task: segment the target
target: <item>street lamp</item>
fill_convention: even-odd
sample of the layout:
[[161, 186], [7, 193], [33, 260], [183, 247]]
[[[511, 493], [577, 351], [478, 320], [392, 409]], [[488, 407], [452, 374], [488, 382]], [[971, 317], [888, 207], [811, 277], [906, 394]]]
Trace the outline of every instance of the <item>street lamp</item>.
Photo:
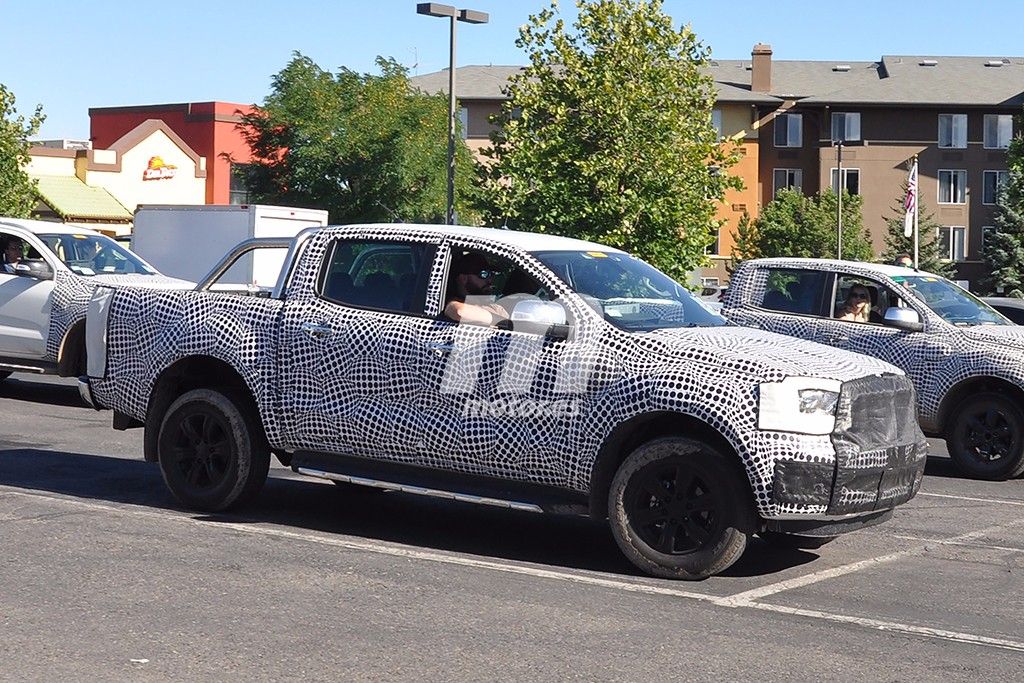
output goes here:
[[447, 205], [446, 224], [455, 225], [454, 191], [455, 181], [456, 110], [455, 79], [456, 41], [456, 20], [472, 24], [485, 24], [490, 19], [487, 13], [469, 9], [458, 9], [441, 3], [417, 3], [417, 14], [439, 17], [448, 17], [450, 21], [449, 104], [449, 127], [448, 144]]
[[837, 198], [836, 222], [837, 226], [837, 259], [842, 259], [842, 192], [843, 188], [842, 159], [842, 151], [844, 146], [862, 146], [865, 144], [863, 140], [846, 140], [841, 138], [832, 140], [832, 145], [837, 148], [837, 171], [835, 187]]

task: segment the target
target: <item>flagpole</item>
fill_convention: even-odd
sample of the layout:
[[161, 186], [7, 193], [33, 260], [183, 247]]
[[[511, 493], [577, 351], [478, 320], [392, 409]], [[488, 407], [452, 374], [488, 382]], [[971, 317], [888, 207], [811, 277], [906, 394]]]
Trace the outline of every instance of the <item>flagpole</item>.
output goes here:
[[914, 247], [914, 268], [919, 269], [919, 216], [920, 194], [920, 174], [918, 166], [918, 156], [914, 155], [913, 160], [913, 164], [916, 171], [916, 178], [917, 190], [915, 194], [913, 227]]

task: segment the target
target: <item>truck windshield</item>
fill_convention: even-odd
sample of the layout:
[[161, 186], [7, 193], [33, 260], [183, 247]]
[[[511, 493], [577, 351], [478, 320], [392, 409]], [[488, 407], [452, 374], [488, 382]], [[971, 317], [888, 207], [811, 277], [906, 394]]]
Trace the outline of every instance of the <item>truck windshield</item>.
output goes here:
[[640, 259], [621, 252], [590, 251], [582, 252], [559, 251], [555, 252], [535, 252], [534, 255], [610, 322], [623, 329], [631, 331], [649, 331], [666, 328], [717, 326], [726, 325], [725, 319], [709, 310], [681, 285]]
[[157, 272], [136, 256], [108, 237], [100, 235], [66, 233], [68, 234], [43, 234], [38, 236], [59, 259], [77, 274], [84, 276], [94, 276], [100, 274], [140, 274], [151, 275]]
[[972, 294], [943, 278], [935, 276], [922, 275], [920, 276], [896, 276], [892, 279], [905, 286], [933, 311], [949, 323], [961, 326], [986, 325], [1012, 325], [1013, 323]]

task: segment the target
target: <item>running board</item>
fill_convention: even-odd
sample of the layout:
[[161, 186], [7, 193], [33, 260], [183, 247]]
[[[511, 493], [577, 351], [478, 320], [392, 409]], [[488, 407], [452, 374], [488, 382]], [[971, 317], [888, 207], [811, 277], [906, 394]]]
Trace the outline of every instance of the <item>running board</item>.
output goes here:
[[0, 371], [40, 374], [56, 374], [58, 364], [41, 361], [38, 362], [26, 360], [0, 357]]
[[590, 515], [588, 493], [560, 487], [498, 477], [447, 470], [406, 462], [341, 454], [332, 454], [300, 451], [292, 454], [289, 463], [293, 471], [301, 474], [339, 482], [393, 491], [521, 511], [576, 515]]
[[316, 470], [304, 467], [298, 467], [297, 472], [305, 475], [358, 485], [411, 494], [434, 497], [462, 502], [498, 507], [523, 511], [542, 513], [543, 509], [539, 506], [531, 503], [478, 496], [471, 494], [440, 490], [365, 478]]

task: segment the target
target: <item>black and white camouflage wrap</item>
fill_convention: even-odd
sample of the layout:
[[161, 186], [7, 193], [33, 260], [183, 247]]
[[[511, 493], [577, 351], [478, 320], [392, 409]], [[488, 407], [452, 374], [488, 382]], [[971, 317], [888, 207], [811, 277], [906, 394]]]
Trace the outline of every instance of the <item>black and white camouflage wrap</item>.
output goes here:
[[[343, 453], [539, 483], [587, 492], [598, 452], [614, 429], [634, 417], [664, 411], [699, 420], [722, 436], [743, 462], [760, 515], [767, 518], [792, 515], [824, 515], [826, 505], [779, 504], [772, 496], [773, 473], [778, 460], [835, 464], [837, 451], [830, 437], [758, 430], [758, 385], [792, 376], [817, 377], [843, 382], [889, 373], [905, 385], [899, 370], [881, 361], [784, 336], [733, 326], [681, 328], [633, 334], [612, 326], [551, 273], [511, 233], [489, 229], [374, 225], [324, 228], [307, 239], [280, 300], [191, 291], [117, 290], [110, 304], [106, 376], [90, 380], [96, 402], [141, 420], [146, 416], [148, 398], [160, 374], [178, 360], [197, 354], [222, 360], [236, 370], [255, 397], [270, 445], [277, 449]], [[509, 260], [542, 282], [566, 308], [574, 329], [568, 340], [453, 323], [440, 318], [452, 247], [481, 249]], [[341, 306], [324, 299], [316, 292], [329, 248], [339, 237], [424, 243], [436, 246], [423, 315], [396, 314]], [[329, 328], [332, 333], [318, 338], [302, 332], [306, 323]]]
[[101, 285], [116, 287], [125, 286], [140, 286], [158, 288], [191, 288], [193, 285], [182, 280], [159, 275], [142, 275], [136, 274], [114, 275], [81, 276], [65, 269], [57, 269], [54, 274], [53, 296], [46, 345], [46, 354], [42, 360], [52, 362], [57, 361], [66, 336], [73, 326], [85, 319], [88, 303], [95, 288]]
[[[927, 432], [942, 433], [943, 400], [962, 382], [981, 377], [998, 378], [1024, 389], [1024, 327], [1011, 325], [960, 327], [947, 322], [925, 305], [908, 289], [892, 278], [893, 268], [867, 263], [830, 260], [773, 258], [745, 261], [733, 275], [722, 313], [735, 323], [827, 344], [846, 350], [879, 358], [904, 370], [914, 383], [917, 394], [919, 420]], [[868, 324], [761, 309], [771, 269], [816, 269], [831, 274], [862, 277], [888, 288], [918, 312], [925, 327], [924, 332], [908, 332], [879, 324]], [[903, 270], [906, 275], [929, 275], [918, 271]]]

